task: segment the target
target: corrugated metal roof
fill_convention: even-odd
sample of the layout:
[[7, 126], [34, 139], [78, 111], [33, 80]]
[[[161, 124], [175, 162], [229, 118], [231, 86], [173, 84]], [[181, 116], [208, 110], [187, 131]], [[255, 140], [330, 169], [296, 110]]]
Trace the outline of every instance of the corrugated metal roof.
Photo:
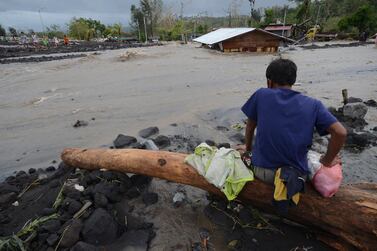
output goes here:
[[221, 28], [219, 29], [214, 31], [197, 38], [192, 41], [198, 42], [204, 44], [212, 45], [237, 36], [253, 31], [256, 28]]
[[214, 31], [197, 38], [192, 41], [197, 42], [204, 44], [211, 45], [212, 45], [229, 39], [235, 37], [239, 36], [243, 34], [257, 30], [263, 32], [272, 36], [278, 37], [284, 40], [292, 42], [296, 42], [294, 40], [275, 34], [265, 30], [254, 28], [221, 28], [219, 29]]

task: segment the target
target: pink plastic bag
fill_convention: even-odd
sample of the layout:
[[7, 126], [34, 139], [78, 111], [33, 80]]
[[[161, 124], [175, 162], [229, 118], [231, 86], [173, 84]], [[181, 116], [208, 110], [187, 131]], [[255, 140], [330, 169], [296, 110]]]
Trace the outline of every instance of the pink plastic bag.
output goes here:
[[322, 165], [321, 167], [314, 176], [312, 180], [312, 183], [317, 191], [324, 197], [332, 197], [338, 190], [341, 184], [343, 178], [342, 173], [342, 168], [341, 164], [338, 164], [330, 168]]

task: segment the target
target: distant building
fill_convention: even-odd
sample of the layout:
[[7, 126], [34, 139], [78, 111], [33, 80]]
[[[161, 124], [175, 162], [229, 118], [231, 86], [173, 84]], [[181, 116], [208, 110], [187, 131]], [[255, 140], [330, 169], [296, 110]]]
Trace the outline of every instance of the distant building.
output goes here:
[[216, 49], [220, 50], [224, 52], [264, 52], [273, 53], [277, 51], [279, 46], [281, 42], [294, 42], [294, 41], [285, 37], [266, 31], [260, 29], [252, 28], [221, 28], [211, 32], [195, 39], [192, 41], [200, 43], [210, 48]]
[[278, 35], [287, 37], [291, 37], [293, 34], [293, 25], [289, 25], [275, 24], [270, 24], [264, 28], [264, 30], [275, 34]]

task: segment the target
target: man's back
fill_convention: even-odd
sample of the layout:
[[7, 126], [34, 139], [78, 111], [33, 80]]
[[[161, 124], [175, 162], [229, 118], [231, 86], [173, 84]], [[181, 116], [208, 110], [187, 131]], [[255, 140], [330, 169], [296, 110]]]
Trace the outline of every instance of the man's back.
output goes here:
[[326, 134], [327, 128], [336, 121], [336, 120], [319, 101], [301, 94], [290, 89], [282, 88], [263, 88], [255, 92], [245, 105], [242, 107], [242, 111], [251, 119], [257, 123], [257, 130], [255, 144], [253, 150], [253, 165], [265, 168], [277, 168], [283, 166], [291, 166], [304, 173], [308, 173], [307, 158], [307, 152], [312, 142], [314, 127], [316, 127], [318, 132], [322, 135]]

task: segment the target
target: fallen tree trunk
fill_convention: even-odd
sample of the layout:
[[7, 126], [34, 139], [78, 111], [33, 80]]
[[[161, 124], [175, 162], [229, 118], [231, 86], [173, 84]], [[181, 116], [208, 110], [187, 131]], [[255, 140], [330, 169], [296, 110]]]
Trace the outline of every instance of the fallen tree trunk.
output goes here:
[[[377, 246], [377, 185], [370, 183], [342, 186], [334, 198], [322, 198], [311, 186], [307, 186], [306, 192], [301, 198], [298, 207], [289, 210], [288, 219], [319, 229], [329, 235], [322, 235], [321, 239], [337, 249], [347, 249], [351, 246], [361, 250], [376, 250]], [[223, 196], [221, 191], [209, 183], [192, 167], [184, 163], [186, 154], [158, 151], [152, 151], [128, 149], [120, 150], [96, 149], [82, 149], [73, 148], [65, 149], [61, 156], [64, 163], [73, 167], [91, 170], [98, 169], [106, 169], [151, 176], [200, 188], [214, 194]], [[271, 202], [273, 195], [273, 187], [260, 181], [256, 180], [248, 183], [238, 197], [240, 201], [250, 204], [257, 208], [270, 212], [274, 210]]]

